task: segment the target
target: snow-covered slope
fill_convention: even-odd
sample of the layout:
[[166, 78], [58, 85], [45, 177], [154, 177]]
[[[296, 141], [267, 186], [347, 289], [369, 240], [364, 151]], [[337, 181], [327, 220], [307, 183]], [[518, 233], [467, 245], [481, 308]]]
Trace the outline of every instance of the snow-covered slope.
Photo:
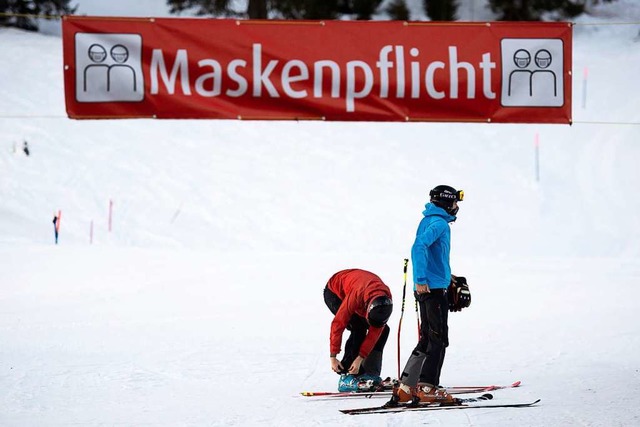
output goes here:
[[[72, 121], [65, 118], [62, 79], [61, 39], [0, 28], [0, 243], [0, 425], [335, 425], [414, 425], [421, 422], [449, 425], [632, 425], [640, 423], [639, 331], [640, 233], [638, 182], [640, 102], [638, 25], [586, 25], [640, 20], [639, 6], [631, 0], [598, 6], [596, 15], [581, 18], [574, 32], [574, 126], [516, 125], [190, 121]], [[402, 259], [407, 256], [429, 188], [443, 182], [464, 189], [466, 196], [453, 229], [452, 269], [470, 279], [474, 300], [471, 309], [451, 316], [451, 343], [442, 379], [445, 384], [524, 382], [521, 389], [495, 393], [500, 401], [542, 397], [542, 405], [535, 409], [428, 415], [408, 414], [346, 419], [336, 411], [356, 402], [311, 402], [295, 395], [304, 389], [334, 389], [338, 378], [330, 370], [327, 356], [330, 315], [320, 293], [328, 277], [340, 268], [359, 267], [377, 272], [393, 290], [396, 304], [384, 367], [389, 376], [396, 374], [396, 334], [402, 290]], [[401, 339], [402, 364], [415, 343], [415, 316], [410, 296]], [[63, 210], [59, 246], [53, 245], [53, 212]], [[540, 141], [540, 181], [536, 180], [534, 142]], [[113, 201], [112, 232], [107, 228], [109, 200]], [[32, 156], [19, 151], [26, 138]], [[93, 245], [88, 244], [93, 221]]]

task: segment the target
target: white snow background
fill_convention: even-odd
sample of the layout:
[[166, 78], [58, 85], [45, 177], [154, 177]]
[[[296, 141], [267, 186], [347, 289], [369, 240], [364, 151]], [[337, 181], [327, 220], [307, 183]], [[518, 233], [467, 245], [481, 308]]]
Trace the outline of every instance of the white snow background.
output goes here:
[[[640, 426], [640, 125], [640, 1], [621, 0], [597, 6], [574, 27], [574, 125], [527, 125], [190, 121], [157, 120], [73, 121], [64, 116], [61, 38], [0, 28], [0, 417], [1, 426], [304, 426], [311, 425]], [[468, 277], [474, 301], [469, 309], [450, 315], [450, 344], [442, 376], [443, 385], [502, 384], [522, 380], [520, 389], [495, 391], [494, 404], [543, 399], [537, 407], [522, 409], [487, 409], [347, 417], [339, 409], [380, 404], [385, 400], [314, 400], [298, 395], [303, 390], [336, 390], [338, 376], [330, 371], [328, 338], [331, 316], [322, 299], [322, 288], [336, 270], [355, 267], [373, 270], [390, 286], [396, 303], [382, 373], [395, 377], [397, 370], [397, 334], [403, 285], [402, 262], [408, 255], [430, 187], [444, 183], [466, 190], [457, 221], [452, 226], [452, 265], [454, 273]], [[417, 340], [413, 296], [408, 292], [400, 344], [402, 366]], [[53, 212], [63, 210], [59, 245], [53, 245]], [[539, 136], [540, 180], [535, 179], [535, 137]], [[113, 200], [113, 229], [107, 230], [108, 201]], [[24, 138], [31, 144], [29, 158], [20, 151]], [[93, 244], [89, 244], [90, 223], [94, 224]], [[600, 25], [626, 22], [636, 25]]]

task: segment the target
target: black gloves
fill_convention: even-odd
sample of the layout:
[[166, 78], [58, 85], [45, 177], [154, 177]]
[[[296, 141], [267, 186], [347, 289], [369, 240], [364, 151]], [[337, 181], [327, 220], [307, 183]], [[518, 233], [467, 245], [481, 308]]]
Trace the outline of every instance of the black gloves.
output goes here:
[[455, 312], [460, 311], [464, 308], [469, 307], [471, 303], [471, 294], [465, 277], [460, 276], [458, 277], [452, 275], [450, 284], [448, 290], [448, 295], [449, 311]]

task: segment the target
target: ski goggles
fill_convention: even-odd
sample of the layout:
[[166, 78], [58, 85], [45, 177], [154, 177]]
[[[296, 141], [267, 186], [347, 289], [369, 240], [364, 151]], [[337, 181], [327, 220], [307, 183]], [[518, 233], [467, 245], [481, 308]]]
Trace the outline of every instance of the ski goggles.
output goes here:
[[430, 193], [430, 197], [437, 197], [437, 198], [446, 200], [446, 199], [458, 201], [463, 201], [464, 199], [464, 190], [459, 190], [455, 192], [457, 193], [452, 193], [449, 191], [443, 191], [439, 192], [439, 193], [433, 190]]

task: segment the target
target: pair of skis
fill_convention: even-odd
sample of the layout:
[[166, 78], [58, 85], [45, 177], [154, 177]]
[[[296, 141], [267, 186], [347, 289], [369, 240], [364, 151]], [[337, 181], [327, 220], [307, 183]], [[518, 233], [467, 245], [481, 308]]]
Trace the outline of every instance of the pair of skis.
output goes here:
[[[381, 391], [367, 391], [335, 392], [322, 391], [318, 392], [310, 391], [301, 392], [301, 396], [312, 397], [321, 397], [331, 399], [354, 398], [366, 398], [391, 396], [391, 389], [386, 389]], [[446, 391], [450, 394], [454, 395], [459, 394], [464, 394], [488, 392], [501, 389], [514, 388], [518, 387], [521, 383], [519, 380], [509, 385], [498, 385], [476, 386], [468, 386], [446, 387]]]
[[428, 403], [413, 405], [406, 403], [395, 406], [388, 406], [384, 405], [376, 407], [371, 407], [339, 410], [340, 412], [350, 415], [377, 414], [424, 411], [445, 410], [480, 408], [516, 408], [532, 406], [540, 402], [540, 399], [531, 402], [504, 404], [487, 404], [477, 403], [493, 399], [493, 394], [487, 393], [475, 398], [457, 399], [456, 403]]
[[[414, 405], [403, 403], [393, 406], [382, 405], [382, 406], [347, 409], [340, 410], [340, 412], [350, 415], [391, 413], [406, 412], [461, 409], [482, 408], [511, 408], [530, 407], [540, 402], [540, 399], [531, 402], [502, 404], [489, 404], [484, 402], [493, 399], [493, 395], [486, 392], [517, 387], [521, 384], [520, 380], [508, 385], [473, 386], [455, 387], [447, 387], [446, 389], [449, 394], [485, 393], [479, 397], [465, 398], [458, 398], [455, 403], [429, 403]], [[391, 395], [390, 389], [381, 391], [337, 392], [302, 392], [301, 395], [309, 397], [319, 397], [325, 399], [356, 398], [357, 397], [369, 398], [376, 397], [386, 397]]]

